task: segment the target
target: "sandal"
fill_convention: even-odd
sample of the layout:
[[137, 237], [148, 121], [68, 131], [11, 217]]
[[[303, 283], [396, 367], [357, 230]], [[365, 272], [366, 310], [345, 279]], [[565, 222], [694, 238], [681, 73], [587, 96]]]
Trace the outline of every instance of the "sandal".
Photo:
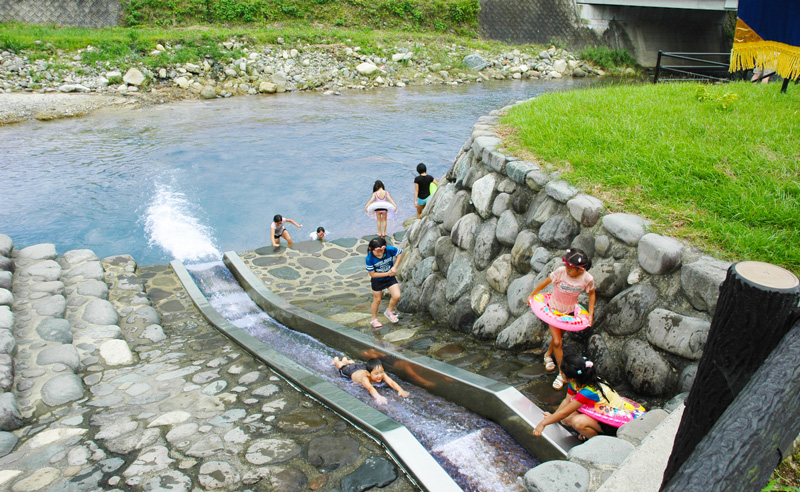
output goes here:
[[394, 323], [398, 323], [399, 320], [396, 314], [392, 312], [387, 309], [384, 313], [384, 315], [388, 318], [390, 322]]
[[374, 328], [380, 328], [383, 326], [378, 319], [373, 319], [370, 323], [370, 325]]
[[544, 356], [544, 363], [546, 371], [550, 372], [556, 369], [556, 366], [552, 357], [548, 356]]
[[553, 382], [552, 384], [552, 388], [556, 390], [559, 390], [563, 388], [565, 382], [560, 373]]

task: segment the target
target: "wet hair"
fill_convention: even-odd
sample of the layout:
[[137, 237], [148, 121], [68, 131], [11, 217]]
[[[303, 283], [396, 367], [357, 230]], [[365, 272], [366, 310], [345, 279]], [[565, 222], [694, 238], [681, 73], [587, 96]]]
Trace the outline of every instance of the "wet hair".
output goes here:
[[577, 267], [581, 268], [585, 270], [589, 270], [592, 266], [592, 262], [588, 255], [583, 251], [577, 248], [571, 248], [567, 250], [565, 255], [562, 259], [566, 262]]
[[325, 231], [324, 227], [321, 226], [316, 229], [316, 232], [319, 233], [321, 232], [324, 233]]
[[592, 362], [581, 356], [575, 353], [565, 353], [562, 359], [561, 366], [561, 370], [567, 378], [575, 380], [579, 386], [593, 386], [602, 393], [605, 398], [608, 399], [603, 390], [603, 385], [610, 387], [609, 383], [598, 376]]
[[382, 363], [380, 359], [376, 358], [372, 358], [366, 362], [366, 369], [370, 374], [374, 369], [379, 368], [383, 368]]
[[371, 252], [375, 249], [385, 246], [387, 244], [384, 238], [380, 237], [376, 237], [378, 238], [373, 238], [368, 244], [368, 250]]
[[273, 222], [279, 222], [283, 221], [283, 217], [279, 214], [276, 214], [273, 218]]
[[420, 174], [425, 173], [427, 172], [426, 165], [423, 163], [419, 163], [416, 167], [417, 172]]
[[374, 183], [373, 188], [373, 192], [377, 192], [378, 190], [383, 189], [385, 190], [385, 187], [382, 181], [380, 180], [376, 180]]

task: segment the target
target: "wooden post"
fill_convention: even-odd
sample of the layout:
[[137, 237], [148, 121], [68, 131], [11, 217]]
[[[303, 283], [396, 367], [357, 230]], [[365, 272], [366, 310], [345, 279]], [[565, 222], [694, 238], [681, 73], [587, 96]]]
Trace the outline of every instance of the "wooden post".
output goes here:
[[752, 261], [737, 262], [729, 268], [726, 279], [720, 288], [720, 295], [694, 383], [685, 402], [686, 406], [664, 476], [661, 491], [669, 483], [698, 444], [713, 426], [790, 328], [787, 324], [787, 320], [800, 299], [800, 281], [789, 271], [771, 264]]
[[768, 481], [773, 471], [791, 449], [793, 441], [800, 432], [800, 363], [800, 321], [796, 321], [793, 328], [783, 339], [697, 447], [675, 476], [662, 490], [666, 492], [708, 492], [761, 491]]

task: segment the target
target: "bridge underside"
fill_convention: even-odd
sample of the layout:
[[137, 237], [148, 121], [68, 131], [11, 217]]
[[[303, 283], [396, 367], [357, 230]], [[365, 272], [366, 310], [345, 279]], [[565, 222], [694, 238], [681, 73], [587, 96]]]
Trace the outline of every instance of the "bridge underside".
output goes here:
[[[479, 23], [483, 37], [515, 43], [560, 43], [575, 49], [596, 45], [628, 50], [642, 66], [655, 66], [658, 51], [711, 52], [730, 52], [730, 42], [723, 29], [730, 10], [722, 8], [732, 0], [712, 0], [704, 2], [707, 8], [716, 1], [718, 9], [645, 7], [618, 4], [641, 3], [645, 0], [592, 0], [592, 4], [578, 4], [573, 0], [518, 0], [512, 3], [505, 0], [481, 0]], [[687, 3], [696, 6], [700, 0], [674, 0], [671, 4]], [[662, 0], [646, 0], [652, 4]]]

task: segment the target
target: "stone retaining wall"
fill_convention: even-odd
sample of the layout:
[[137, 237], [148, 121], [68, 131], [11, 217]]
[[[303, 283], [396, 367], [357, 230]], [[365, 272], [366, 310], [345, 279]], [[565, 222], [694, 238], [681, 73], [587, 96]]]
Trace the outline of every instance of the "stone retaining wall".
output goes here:
[[106, 27], [118, 25], [122, 14], [122, 6], [120, 0], [0, 0], [0, 22], [21, 22], [26, 24], [71, 26], [78, 27]]
[[[428, 312], [440, 323], [483, 339], [493, 340], [498, 348], [513, 350], [545, 347], [550, 334], [546, 325], [533, 315], [526, 303], [529, 293], [558, 266], [567, 247], [580, 247], [594, 259], [590, 271], [597, 284], [597, 297], [594, 326], [582, 332], [567, 332], [564, 338], [565, 349], [579, 351], [593, 359], [603, 378], [645, 397], [667, 398], [688, 390], [692, 383], [728, 264], [704, 255], [674, 239], [648, 232], [648, 223], [639, 216], [606, 212], [600, 199], [586, 194], [535, 164], [506, 154], [494, 129], [504, 109], [480, 118], [421, 217], [410, 226], [402, 245], [406, 255], [398, 274], [404, 288], [399, 310], [409, 312]], [[585, 292], [579, 300], [586, 306]]]

